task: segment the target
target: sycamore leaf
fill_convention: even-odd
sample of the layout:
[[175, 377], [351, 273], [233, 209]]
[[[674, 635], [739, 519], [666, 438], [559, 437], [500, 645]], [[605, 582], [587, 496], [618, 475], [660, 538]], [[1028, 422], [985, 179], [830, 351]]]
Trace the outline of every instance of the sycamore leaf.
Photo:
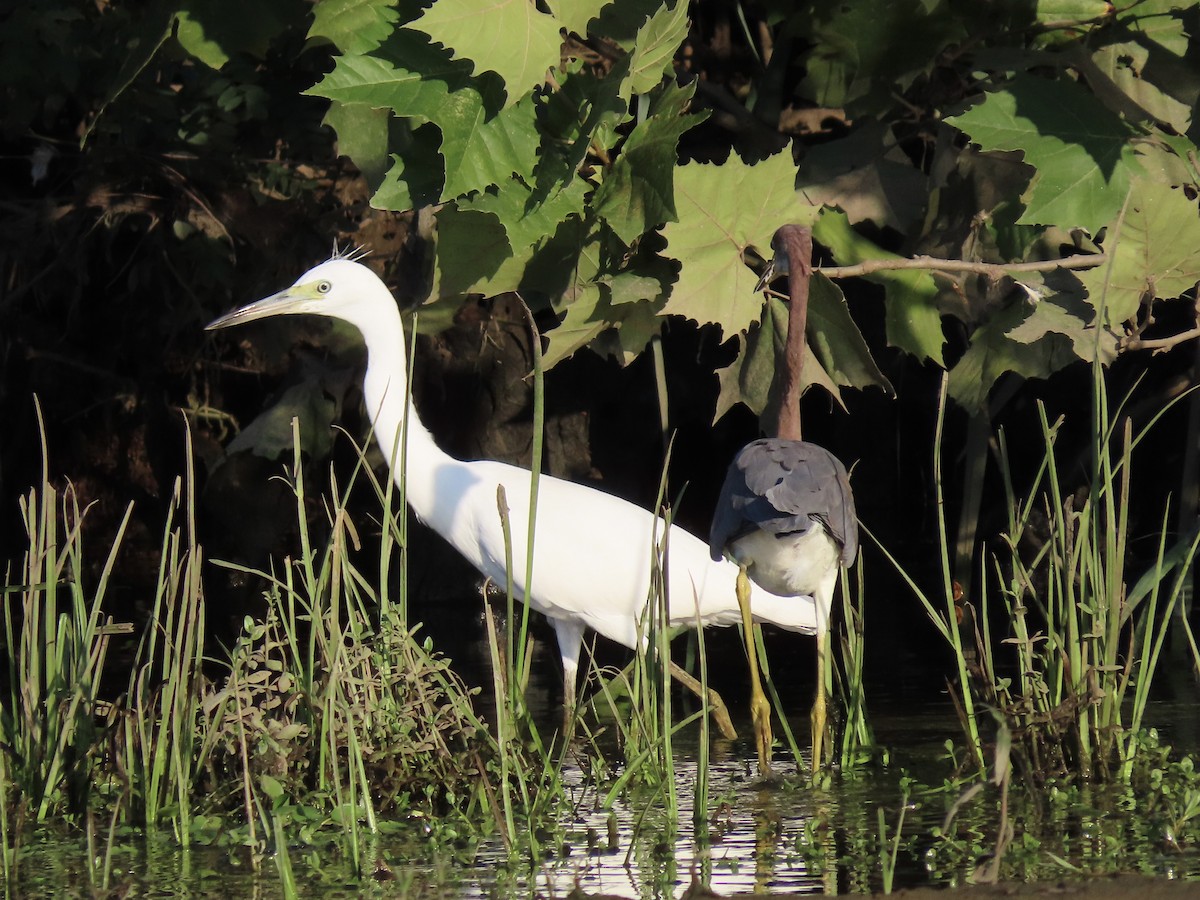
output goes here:
[[[638, 355], [652, 336], [657, 333], [662, 323], [658, 313], [661, 303], [654, 295], [660, 288], [657, 281], [629, 275], [632, 280], [653, 282], [655, 291], [639, 299], [616, 305], [613, 301], [613, 282], [595, 282], [581, 286], [559, 325], [547, 332], [548, 346], [543, 356], [543, 363], [547, 368], [572, 355], [582, 347], [591, 345], [597, 352], [614, 356], [625, 366]], [[626, 276], [619, 275], [613, 280], [618, 281]]]
[[1064, 23], [1079, 23], [1098, 20], [1107, 16], [1111, 5], [1106, 0], [1037, 0], [1035, 14], [1037, 21], [1041, 24], [1060, 26]]
[[553, 233], [558, 224], [570, 216], [582, 214], [587, 186], [582, 180], [577, 179], [566, 188], [540, 201], [526, 185], [517, 179], [511, 179], [496, 191], [487, 191], [459, 203], [459, 208], [464, 210], [473, 209], [493, 213], [505, 229], [510, 245], [515, 249], [533, 247], [545, 236]]
[[1200, 281], [1200, 222], [1196, 201], [1189, 199], [1183, 192], [1149, 180], [1135, 180], [1124, 214], [1110, 227], [1105, 243], [1109, 258], [1108, 264], [1079, 274], [1079, 279], [1087, 289], [1092, 306], [1102, 313], [1102, 321], [1109, 328], [1119, 330], [1122, 323], [1135, 317], [1143, 298], [1170, 299], [1184, 294]]
[[343, 54], [364, 54], [381, 45], [394, 31], [399, 14], [395, 7], [395, 0], [321, 0], [313, 10], [314, 21], [309, 30], [309, 39], [321, 37], [329, 39]]
[[614, 0], [548, 0], [547, 4], [554, 17], [567, 32], [586, 37], [589, 32], [589, 24], [598, 17], [603, 9], [611, 4]]
[[652, 116], [635, 127], [593, 198], [592, 208], [628, 246], [644, 233], [665, 223], [677, 220], [672, 184], [677, 160], [676, 146], [682, 134], [705, 119], [706, 115], [676, 117]]
[[1142, 0], [1142, 2], [1127, 4], [1119, 4], [1122, 8], [1115, 17], [1120, 24], [1143, 36], [1145, 40], [1161, 47], [1176, 57], [1183, 58], [1189, 49], [1189, 35], [1184, 22], [1185, 14], [1194, 12], [1194, 0]]
[[427, 34], [431, 39], [449, 49], [455, 58], [469, 60], [475, 72], [493, 71], [502, 79], [507, 90], [506, 105], [515, 103], [535, 86], [544, 82], [548, 69], [559, 65], [561, 44], [560, 25], [552, 16], [542, 13], [528, 0], [438, 0], [416, 20], [407, 26]]
[[[627, 104], [619, 95], [628, 64], [628, 57], [622, 57], [601, 78], [589, 70], [574, 67], [561, 76], [558, 90], [545, 97], [538, 109], [538, 126], [543, 138], [537, 154], [534, 180], [540, 191], [552, 191], [576, 178], [578, 170], [586, 158], [589, 148], [601, 133], [615, 135], [615, 126], [626, 118]], [[601, 139], [598, 143], [607, 151], [612, 144]]]
[[475, 289], [476, 285], [494, 275], [512, 254], [505, 230], [498, 217], [493, 213], [480, 210], [459, 210], [455, 205], [448, 205], [437, 213], [437, 281], [434, 294], [442, 297], [467, 293]]
[[675, 53], [688, 34], [688, 0], [675, 0], [673, 7], [664, 4], [645, 23], [638, 31], [634, 44], [628, 78], [622, 87], [621, 97], [628, 100], [631, 94], [644, 94], [660, 84], [664, 75], [672, 73]]
[[388, 143], [390, 112], [385, 109], [378, 109], [362, 104], [346, 104], [331, 102], [323, 122], [337, 133], [337, 154], [351, 159], [373, 189], [377, 189], [390, 165]]
[[1029, 344], [1013, 340], [1008, 335], [1030, 315], [1032, 304], [1025, 298], [1012, 303], [998, 311], [990, 320], [974, 331], [968, 350], [949, 373], [948, 394], [969, 410], [985, 409], [992, 384], [1005, 373], [1012, 372], [1027, 378], [1046, 377], [1078, 359], [1072, 351], [1070, 339], [1060, 334], [1050, 332]]
[[692, 163], [675, 171], [675, 194], [678, 222], [668, 223], [662, 232], [668, 241], [667, 254], [681, 263], [679, 278], [662, 313], [682, 315], [702, 323], [716, 322], [728, 336], [743, 331], [761, 315], [761, 301], [754, 289], [758, 278], [745, 264], [743, 255], [750, 246], [767, 253], [774, 232], [785, 223], [813, 223], [817, 210], [801, 201], [793, 189], [797, 171], [787, 150], [751, 166], [734, 154], [722, 165]]
[[[467, 64], [451, 60], [443, 51], [430, 46], [424, 38], [402, 29], [372, 55], [338, 57], [334, 70], [308, 92], [344, 103], [391, 110], [397, 116], [436, 125], [442, 136], [441, 151], [445, 174], [443, 198], [448, 199], [506, 181], [512, 174], [531, 175], [537, 153], [537, 137], [527, 125], [532, 115], [532, 98], [525, 98], [516, 105], [495, 113], [494, 95], [499, 94], [486, 79], [470, 78]], [[414, 68], [408, 68], [398, 61], [407, 60]]]
[[[182, 0], [177, 16], [176, 37], [183, 48], [202, 62], [215, 69], [220, 69], [235, 53], [242, 52], [261, 59], [266, 56], [272, 39], [286, 28], [287, 24], [303, 13], [301, 5], [292, 0], [265, 0], [259, 3], [247, 4], [238, 0]], [[158, 29], [158, 19], [149, 17], [152, 29]]]
[[395, 153], [390, 154], [392, 163], [371, 199], [371, 206], [380, 209], [402, 211], [436, 204], [443, 195], [443, 165], [439, 153], [441, 134], [435, 126], [428, 123], [414, 129], [400, 120], [392, 119], [393, 132], [402, 125], [406, 128], [407, 137], [402, 148], [402, 155]]
[[[931, 273], [919, 270], [884, 270], [863, 277], [885, 287], [886, 330], [888, 343], [923, 360], [930, 359], [942, 366], [944, 338], [937, 301], [938, 290]], [[848, 265], [871, 259], [894, 259], [898, 256], [883, 250], [853, 229], [844, 213], [825, 210], [814, 228], [814, 238], [829, 249], [839, 264]]]
[[806, 368], [811, 357], [819, 360], [824, 371], [835, 384], [861, 389], [870, 386], [880, 387], [889, 396], [894, 396], [894, 388], [876, 364], [859, 329], [850, 316], [844, 295], [839, 286], [816, 271], [811, 279], [806, 330], [809, 352], [805, 362]]
[[[750, 328], [745, 335], [738, 335], [740, 347], [739, 355], [730, 366], [717, 371], [720, 387], [713, 422], [718, 421], [735, 403], [742, 402], [759, 417], [779, 402], [776, 393], [775, 372], [782, 359], [786, 344], [788, 312], [786, 303], [772, 296], [761, 308], [761, 320]], [[839, 389], [824, 369], [819, 359], [807, 350], [801, 374], [801, 392], [815, 385], [822, 387], [844, 408]]]
[[1018, 284], [1035, 304], [1027, 318], [1005, 333], [1008, 338], [1022, 344], [1032, 344], [1049, 333], [1063, 335], [1070, 341], [1073, 353], [1082, 360], [1090, 363], [1097, 358], [1106, 366], [1115, 359], [1118, 349], [1117, 339], [1111, 330], [1095, 328], [1095, 313], [1079, 289], [1079, 282], [1063, 270], [1046, 273], [1043, 284], [1038, 285], [1036, 275], [1030, 277], [1027, 283]]
[[1127, 193], [1132, 175], [1137, 172], [1132, 128], [1081, 86], [1068, 80], [1052, 80], [1021, 73], [961, 115], [946, 119], [986, 150], [1020, 150], [1037, 172], [1022, 199], [1026, 207], [1019, 223], [1086, 227], [1094, 235], [1117, 214]]

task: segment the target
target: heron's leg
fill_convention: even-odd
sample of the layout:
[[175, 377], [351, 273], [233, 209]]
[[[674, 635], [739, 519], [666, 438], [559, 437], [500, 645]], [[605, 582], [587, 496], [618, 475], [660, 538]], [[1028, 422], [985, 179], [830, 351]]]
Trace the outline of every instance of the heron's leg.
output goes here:
[[827, 719], [826, 675], [828, 663], [828, 654], [829, 634], [826, 629], [817, 634], [817, 680], [816, 693], [810, 717], [812, 733], [812, 766], [815, 774], [824, 764], [824, 740], [826, 735]]
[[748, 657], [751, 686], [751, 711], [759, 759], [759, 774], [764, 777], [771, 775], [771, 748], [773, 740], [770, 721], [771, 711], [770, 704], [763, 692], [759, 671], [754, 625], [750, 607], [750, 583], [743, 564], [739, 569], [736, 586], [737, 597], [742, 619]]
[[810, 717], [812, 736], [812, 767], [815, 774], [825, 763], [825, 739], [827, 735], [827, 685], [831, 633], [829, 625], [831, 614], [833, 593], [836, 580], [836, 571], [831, 578], [819, 588], [814, 597], [817, 619], [817, 680], [815, 697]]

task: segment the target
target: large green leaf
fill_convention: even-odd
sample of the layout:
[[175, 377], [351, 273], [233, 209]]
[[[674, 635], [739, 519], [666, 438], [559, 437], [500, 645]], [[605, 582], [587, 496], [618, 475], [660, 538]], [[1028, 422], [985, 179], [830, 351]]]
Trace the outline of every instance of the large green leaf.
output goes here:
[[[443, 197], [448, 199], [504, 182], [514, 173], [529, 177], [533, 171], [538, 141], [528, 122], [532, 115], [532, 100], [526, 97], [517, 105], [498, 111], [492, 97], [496, 93], [485, 79], [470, 78], [467, 64], [455, 61], [414, 33], [401, 29], [373, 54], [338, 57], [334, 70], [308, 92], [344, 103], [389, 109], [401, 117], [436, 124], [442, 135], [441, 151], [445, 174]], [[413, 69], [400, 64], [404, 59]]]
[[1007, 337], [1019, 343], [1029, 345], [1051, 333], [1065, 336], [1071, 342], [1072, 352], [1082, 360], [1091, 362], [1097, 358], [1106, 366], [1117, 356], [1117, 339], [1111, 329], [1097, 329], [1095, 312], [1088, 303], [1074, 278], [1063, 270], [1047, 274], [1040, 284], [1034, 275], [1022, 284], [1034, 302], [1032, 310], [1024, 320], [1006, 332]]
[[476, 72], [493, 71], [501, 77], [507, 90], [506, 105], [514, 104], [535, 86], [543, 82], [549, 69], [560, 64], [560, 25], [552, 16], [539, 12], [534, 4], [524, 0], [438, 0], [410, 25], [450, 50], [455, 58], [469, 60]]
[[[944, 337], [937, 302], [938, 289], [930, 273], [918, 270], [886, 270], [863, 276], [885, 288], [885, 299], [887, 338], [889, 343], [923, 360], [930, 359], [942, 366]], [[897, 255], [883, 250], [852, 228], [845, 214], [825, 209], [814, 229], [814, 238], [829, 249], [838, 263], [848, 265], [875, 259], [899, 259]]]
[[665, 4], [647, 20], [637, 33], [632, 54], [628, 79], [622, 88], [622, 97], [628, 100], [631, 94], [644, 94], [660, 84], [664, 75], [672, 73], [675, 52], [688, 34], [688, 0], [675, 0], [673, 5]]
[[577, 65], [561, 75], [558, 89], [545, 98], [538, 110], [538, 123], [542, 138], [535, 170], [535, 183], [540, 191], [552, 191], [576, 178], [577, 173], [594, 142], [607, 151], [615, 140], [615, 128], [626, 117], [627, 103], [619, 96], [628, 66], [628, 57], [622, 57], [603, 76]]
[[861, 333], [851, 317], [842, 290], [833, 282], [816, 271], [810, 281], [806, 331], [810, 356], [819, 360], [824, 371], [835, 384], [861, 389], [871, 386], [879, 387], [890, 396], [894, 395], [894, 388], [876, 364]]
[[948, 390], [950, 396], [969, 410], [979, 410], [986, 407], [989, 391], [996, 380], [1006, 373], [1013, 372], [1028, 378], [1046, 377], [1078, 359], [1072, 351], [1070, 340], [1061, 334], [1049, 333], [1031, 343], [1024, 343], [1011, 339], [1008, 335], [1029, 316], [1032, 305], [1029, 300], [1019, 298], [998, 312], [972, 334], [970, 347], [950, 372]]
[[548, 0], [547, 5], [555, 18], [567, 32], [584, 36], [588, 35], [590, 23], [599, 16], [602, 10], [611, 4], [614, 0]]
[[393, 32], [400, 17], [394, 0], [321, 0], [313, 10], [314, 19], [309, 31], [309, 38], [322, 37], [328, 39], [344, 54], [361, 54], [369, 52], [384, 43]]
[[818, 210], [804, 203], [793, 189], [797, 171], [786, 151], [749, 166], [734, 154], [722, 165], [692, 163], [675, 172], [675, 195], [678, 221], [667, 224], [663, 232], [668, 242], [667, 254], [681, 263], [680, 275], [663, 312], [682, 315], [702, 323], [718, 323], [727, 336], [741, 332], [760, 317], [761, 303], [754, 289], [758, 278], [744, 262], [744, 252], [752, 247], [765, 254], [775, 231], [786, 223], [813, 223]]
[[632, 131], [593, 199], [592, 205], [596, 215], [604, 219], [627, 245], [646, 232], [677, 218], [673, 188], [673, 181], [677, 158], [676, 148], [681, 135], [705, 119], [706, 115], [673, 117], [657, 114], [638, 124]]
[[[761, 307], [761, 319], [743, 335], [739, 335], [740, 352], [732, 365], [717, 371], [720, 388], [713, 419], [718, 421], [735, 403], [742, 402], [757, 415], [763, 415], [772, 403], [778, 403], [778, 398], [772, 396], [776, 370], [782, 363], [786, 345], [788, 314], [787, 304], [776, 298], [771, 298]], [[819, 359], [807, 350], [801, 374], [801, 392], [815, 385], [822, 387], [844, 407], [838, 387], [825, 371]]]
[[184, 0], [178, 9], [176, 34], [181, 46], [198, 59], [214, 69], [220, 69], [237, 52], [247, 53], [260, 59], [265, 57], [272, 39], [304, 13], [303, 5], [297, 0], [269, 0], [248, 4], [239, 0]]
[[1020, 150], [1037, 171], [1023, 198], [1026, 208], [1019, 221], [1024, 224], [1046, 224], [1086, 228], [1094, 234], [1117, 214], [1127, 193], [1131, 178], [1138, 170], [1134, 152], [1134, 130], [1081, 86], [1065, 79], [1053, 80], [1020, 74], [963, 114], [947, 118], [985, 150]]
[[344, 104], [332, 101], [324, 119], [324, 124], [334, 129], [338, 137], [338, 153], [351, 159], [374, 190], [381, 184], [390, 165], [388, 141], [390, 113], [387, 109], [378, 109], [362, 104]]
[[1108, 264], [1082, 273], [1078, 276], [1088, 291], [1091, 305], [1102, 312], [1101, 319], [1108, 328], [1117, 329], [1126, 321], [1135, 317], [1143, 298], [1164, 299], [1177, 297], [1190, 290], [1200, 279], [1200, 222], [1196, 201], [1188, 198], [1183, 191], [1145, 179], [1134, 182], [1125, 211], [1110, 228], [1104, 244], [1110, 258]]

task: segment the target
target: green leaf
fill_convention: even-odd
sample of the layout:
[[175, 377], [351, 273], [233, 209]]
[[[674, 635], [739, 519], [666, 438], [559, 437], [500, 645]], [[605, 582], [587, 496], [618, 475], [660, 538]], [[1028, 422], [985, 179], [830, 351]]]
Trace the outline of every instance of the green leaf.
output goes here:
[[674, 55], [688, 33], [688, 0], [675, 0], [673, 7], [665, 4], [654, 13], [637, 32], [631, 59], [629, 76], [622, 88], [621, 96], [628, 101], [631, 94], [644, 94], [660, 84], [665, 74], [673, 74]]
[[1021, 74], [961, 115], [946, 119], [986, 150], [1020, 150], [1037, 171], [1023, 198], [1026, 208], [1018, 222], [1022, 224], [1047, 224], [1086, 228], [1094, 234], [1117, 214], [1127, 193], [1132, 175], [1137, 172], [1132, 128], [1076, 83]]
[[[937, 301], [938, 290], [931, 273], [918, 270], [879, 271], [863, 277], [885, 288], [887, 342], [923, 360], [929, 359], [943, 366], [944, 338]], [[898, 259], [897, 255], [883, 250], [852, 229], [845, 214], [824, 210], [813, 230], [814, 238], [829, 249], [839, 264], [848, 265], [872, 259]]]
[[178, 14], [177, 38], [186, 51], [215, 70], [223, 67], [234, 53], [245, 53], [260, 59], [265, 57], [271, 42], [291, 22], [304, 15], [304, 6], [296, 0], [266, 0], [248, 4], [240, 0], [184, 0]]
[[1101, 314], [1101, 320], [1108, 327], [1118, 331], [1124, 322], [1135, 317], [1143, 298], [1165, 299], [1177, 297], [1190, 290], [1200, 279], [1200, 221], [1195, 200], [1190, 200], [1181, 190], [1140, 178], [1133, 185], [1124, 214], [1111, 226], [1104, 243], [1109, 256], [1108, 264], [1080, 274], [1079, 278], [1088, 291], [1090, 302]]
[[682, 134], [705, 119], [707, 115], [677, 117], [652, 116], [635, 127], [593, 198], [592, 207], [596, 215], [605, 220], [627, 246], [644, 233], [665, 223], [677, 220], [673, 191], [673, 180], [677, 158], [676, 148]]
[[1032, 305], [1027, 299], [1019, 298], [1002, 309], [972, 334], [970, 347], [949, 374], [948, 394], [970, 411], [986, 408], [989, 391], [996, 380], [1006, 373], [1013, 372], [1028, 378], [1046, 377], [1078, 359], [1071, 349], [1070, 340], [1059, 334], [1049, 333], [1032, 343], [1023, 343], [1010, 339], [1007, 335], [1023, 322], [1030, 313]]
[[[629, 60], [623, 57], [602, 77], [597, 77], [594, 72], [577, 67], [563, 74], [558, 89], [544, 99], [538, 111], [538, 123], [542, 136], [534, 178], [539, 191], [550, 192], [573, 180], [587, 156], [590, 147], [601, 134], [614, 135], [616, 126], [626, 118], [627, 104], [619, 95]], [[608, 140], [598, 140], [606, 151], [612, 146]]]
[[474, 290], [476, 286], [498, 272], [503, 263], [513, 255], [506, 232], [498, 217], [494, 213], [477, 210], [460, 210], [452, 203], [437, 213], [437, 264], [438, 280], [435, 290], [435, 296], [447, 296], [464, 294]]
[[1020, 324], [1006, 332], [1007, 337], [1022, 344], [1032, 344], [1049, 333], [1063, 335], [1069, 339], [1074, 354], [1083, 361], [1091, 362], [1098, 357], [1104, 366], [1110, 364], [1116, 357], [1118, 348], [1117, 339], [1112, 330], [1095, 328], [1095, 313], [1085, 298], [1078, 281], [1073, 275], [1062, 270], [1046, 274], [1039, 284], [1036, 274], [1020, 284], [1028, 292], [1034, 303], [1033, 310]]
[[894, 388], [876, 364], [859, 329], [850, 316], [844, 295], [838, 285], [816, 271], [810, 281], [809, 305], [806, 326], [808, 349], [805, 368], [812, 357], [819, 360], [824, 371], [835, 384], [861, 389], [871, 386], [879, 387], [889, 396], [894, 396]]
[[603, 9], [611, 4], [613, 0], [548, 0], [547, 4], [552, 14], [567, 32], [587, 37], [590, 23], [599, 16]]
[[371, 200], [372, 206], [381, 209], [400, 211], [436, 204], [443, 195], [443, 164], [439, 152], [441, 135], [435, 125], [427, 124], [412, 129], [406, 121], [391, 119], [389, 147], [396, 143], [396, 131], [403, 126], [408, 135], [403, 142], [402, 154], [390, 153], [391, 164]]
[[1144, 40], [1161, 47], [1174, 56], [1182, 59], [1188, 53], [1189, 35], [1184, 22], [1185, 13], [1194, 13], [1195, 5], [1191, 0], [1143, 0], [1137, 3], [1120, 4], [1123, 8], [1116, 15], [1117, 22], [1142, 36]]
[[455, 58], [469, 60], [475, 72], [493, 71], [501, 78], [507, 89], [506, 105], [514, 104], [535, 86], [544, 82], [548, 69], [559, 65], [561, 43], [559, 23], [551, 16], [540, 12], [527, 0], [438, 0], [408, 27], [421, 31], [450, 50]]
[[758, 278], [744, 263], [744, 252], [751, 247], [766, 252], [775, 231], [785, 223], [812, 223], [818, 210], [802, 202], [793, 189], [797, 171], [787, 150], [750, 166], [734, 154], [723, 165], [692, 163], [675, 171], [675, 196], [678, 221], [667, 224], [662, 232], [668, 241], [667, 254], [681, 263], [679, 278], [662, 313], [682, 315], [702, 323], [716, 322], [728, 336], [743, 331], [760, 316], [761, 303], [754, 289]]
[[1106, 0], [1037, 0], [1035, 16], [1038, 23], [1046, 25], [1061, 25], [1067, 23], [1080, 23], [1103, 19], [1108, 13], [1110, 5]]
[[442, 152], [446, 168], [444, 197], [448, 199], [505, 182], [514, 174], [531, 178], [536, 158], [538, 138], [532, 124], [533, 100], [528, 96], [492, 117], [488, 117], [477, 93], [461, 90], [451, 94], [446, 104], [436, 111], [430, 111], [429, 118], [437, 124], [443, 133]]
[[[1170, 125], [1181, 135], [1188, 131], [1192, 118], [1191, 104], [1182, 102], [1167, 91], [1177, 86], [1178, 79], [1160, 77], [1158, 84], [1145, 77], [1151, 58], [1151, 50], [1136, 41], [1128, 41], [1099, 47], [1091, 56], [1091, 60], [1108, 81], [1103, 78], [1094, 79], [1093, 90], [1111, 108], [1119, 111], [1132, 101], [1143, 114], [1135, 117], [1141, 120], [1147, 116]], [[1105, 99], [1110, 92], [1116, 94], [1115, 98]]]
[[375, 108], [362, 104], [345, 104], [332, 101], [322, 123], [334, 129], [338, 137], [337, 149], [338, 153], [351, 159], [364, 176], [372, 189], [376, 189], [382, 182], [390, 164], [388, 149], [389, 126], [391, 116], [388, 110]]
[[[788, 311], [787, 304], [773, 296], [762, 305], [760, 321], [738, 338], [741, 348], [738, 356], [731, 365], [717, 371], [720, 389], [714, 415], [714, 423], [738, 402], [744, 403], [755, 414], [761, 416], [780, 401], [774, 394], [776, 369], [782, 362], [786, 346]], [[818, 360], [807, 350], [801, 374], [801, 392], [815, 385], [822, 386], [844, 409], [839, 390]]]
[[344, 54], [365, 54], [383, 44], [393, 32], [400, 17], [395, 7], [395, 0], [322, 0], [313, 8], [314, 20], [309, 32], [310, 39], [321, 37], [328, 39]]
[[[373, 55], [339, 57], [333, 71], [308, 92], [341, 102], [390, 109], [398, 116], [435, 124], [442, 134], [441, 153], [445, 164], [444, 200], [506, 181], [512, 174], [531, 175], [537, 153], [537, 137], [530, 125], [533, 108], [531, 98], [526, 98], [516, 105], [493, 114], [492, 90], [486, 80], [470, 78], [467, 64], [451, 60], [444, 52], [429, 46], [424, 38], [402, 29]], [[412, 69], [399, 64], [401, 58], [417, 67]]]
[[458, 204], [461, 210], [478, 210], [493, 213], [505, 229], [510, 245], [516, 250], [533, 247], [555, 230], [556, 226], [570, 216], [582, 214], [587, 186], [582, 180], [577, 179], [564, 189], [539, 202], [531, 190], [517, 179], [510, 179], [501, 190], [484, 192]]

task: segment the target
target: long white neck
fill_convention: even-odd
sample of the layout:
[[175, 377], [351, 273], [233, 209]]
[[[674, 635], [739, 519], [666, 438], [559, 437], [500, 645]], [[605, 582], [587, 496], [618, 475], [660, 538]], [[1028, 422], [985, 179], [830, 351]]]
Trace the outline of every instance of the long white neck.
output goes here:
[[[406, 491], [408, 502], [423, 521], [435, 519], [434, 472], [440, 466], [458, 466], [463, 465], [439, 449], [417, 414], [408, 392], [406, 344], [400, 314], [393, 301], [379, 306], [373, 313], [371, 322], [356, 323], [363, 335], [368, 355], [368, 363], [364, 384], [364, 401], [377, 440], [394, 477], [398, 480], [402, 462], [407, 472]], [[406, 448], [401, 447], [401, 435], [406, 434]], [[407, 429], [403, 426], [407, 417]]]

